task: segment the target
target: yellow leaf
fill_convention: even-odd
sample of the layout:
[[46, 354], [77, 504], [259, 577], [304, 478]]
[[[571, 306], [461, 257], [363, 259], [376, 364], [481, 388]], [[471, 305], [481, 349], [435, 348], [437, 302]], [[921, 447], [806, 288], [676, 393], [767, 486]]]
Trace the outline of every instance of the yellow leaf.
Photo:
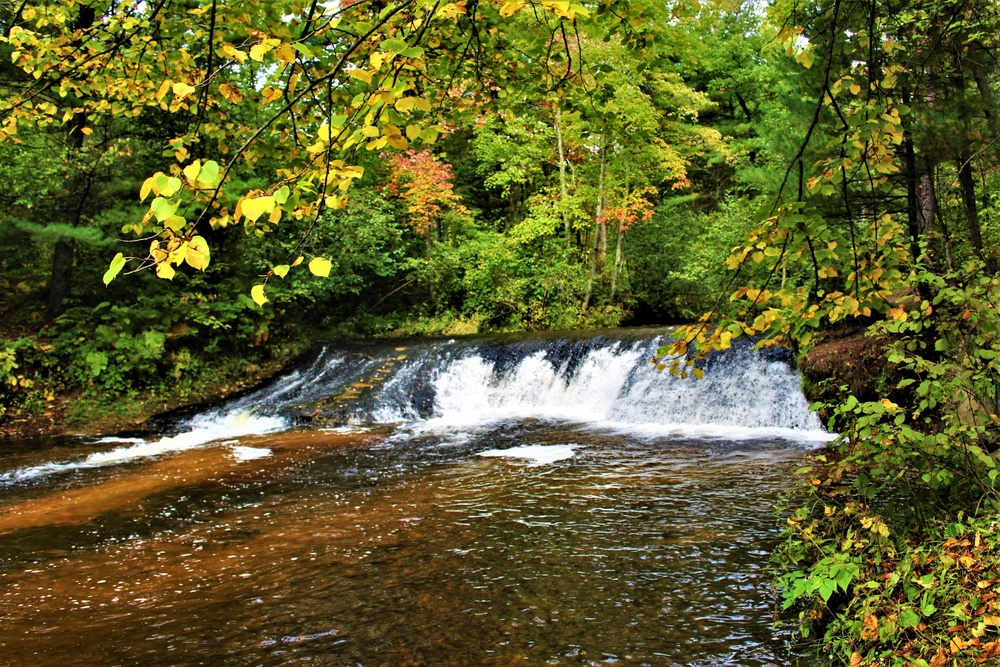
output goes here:
[[379, 136], [379, 131], [376, 127], [369, 125], [362, 127], [362, 134], [366, 137], [372, 138]]
[[144, 182], [140, 190], [140, 201], [144, 201], [153, 189], [155, 178], [153, 177], [148, 177]]
[[389, 145], [399, 150], [406, 150], [408, 147], [408, 142], [406, 138], [399, 135], [395, 135], [387, 138]]
[[251, 297], [257, 305], [262, 307], [268, 300], [264, 292], [264, 285], [256, 285], [251, 288]]
[[371, 73], [359, 68], [355, 68], [348, 71], [349, 76], [356, 79], [360, 80], [366, 83], [370, 83], [372, 77]]
[[300, 264], [304, 261], [304, 257], [302, 256], [298, 256], [296, 260], [291, 263], [290, 267], [294, 267], [299, 265]]
[[279, 265], [272, 268], [272, 272], [277, 275], [281, 278], [285, 277], [290, 269], [290, 265], [284, 264], [286, 265]]
[[273, 209], [275, 204], [273, 196], [266, 196], [252, 199], [243, 198], [241, 208], [242, 214], [252, 222], [256, 222], [264, 213], [269, 213]]
[[171, 88], [177, 101], [181, 101], [190, 95], [195, 91], [195, 87], [183, 82], [173, 83], [172, 88]]
[[287, 63], [293, 63], [296, 59], [296, 54], [294, 49], [290, 44], [284, 43], [277, 47], [275, 54], [280, 61]]
[[262, 98], [263, 96], [267, 104], [283, 96], [281, 91], [267, 85], [261, 92]]
[[159, 87], [155, 95], [155, 98], [159, 103], [169, 90], [172, 82], [168, 79], [163, 81]]
[[197, 160], [183, 169], [183, 173], [190, 183], [193, 185], [201, 169], [201, 165], [200, 160]]
[[197, 270], [203, 270], [208, 266], [210, 259], [210, 252], [208, 244], [202, 236], [194, 236], [187, 244], [188, 247], [185, 259], [188, 265]]
[[852, 94], [857, 95], [861, 92], [861, 86], [856, 83], [855, 83], [851, 85], [849, 89]]
[[521, 11], [526, 6], [526, 2], [523, 0], [511, 0], [504, 3], [500, 9], [501, 16], [507, 18]]
[[88, 136], [92, 134], [94, 130], [90, 127], [84, 127], [80, 129], [81, 133]]
[[220, 93], [231, 103], [238, 104], [242, 101], [243, 97], [241, 92], [236, 87], [229, 84], [224, 83], [219, 86]]
[[308, 265], [309, 271], [315, 275], [321, 277], [328, 277], [333, 264], [325, 258], [317, 257], [311, 260]]
[[152, 241], [150, 249], [150, 255], [155, 262], [159, 263], [164, 261], [168, 257], [168, 253], [160, 248], [160, 245], [158, 241]]
[[415, 98], [411, 97], [404, 97], [397, 100], [394, 105], [397, 111], [405, 113], [413, 109], [415, 105]]
[[186, 256], [188, 248], [188, 244], [184, 243], [169, 253], [167, 261], [179, 266], [184, 260]]
[[236, 48], [230, 44], [223, 44], [223, 50], [226, 55], [236, 60], [240, 63], [243, 63], [247, 57], [246, 53]]
[[457, 3], [452, 2], [445, 4], [439, 8], [437, 15], [445, 19], [458, 17], [457, 15], [466, 13], [465, 8], [465, 1]]
[[156, 273], [159, 278], [170, 280], [175, 276], [175, 269], [171, 266], [169, 262], [161, 262], [156, 267]]
[[271, 46], [266, 41], [252, 46], [250, 50], [250, 58], [255, 61], [259, 62], [263, 62], [263, 57], [267, 52], [271, 50]]

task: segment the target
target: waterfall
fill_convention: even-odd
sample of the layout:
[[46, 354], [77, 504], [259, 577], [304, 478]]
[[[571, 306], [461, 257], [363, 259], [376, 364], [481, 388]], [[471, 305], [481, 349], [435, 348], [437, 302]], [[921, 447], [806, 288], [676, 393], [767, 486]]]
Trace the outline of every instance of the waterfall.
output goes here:
[[808, 407], [787, 350], [756, 351], [746, 342], [697, 362], [704, 378], [681, 378], [657, 370], [652, 362], [658, 347], [670, 341], [668, 331], [623, 330], [589, 334], [493, 336], [443, 340], [325, 342], [307, 359], [269, 383], [241, 397], [174, 424], [175, 434], [149, 441], [108, 438], [100, 442], [117, 446], [76, 461], [46, 463], [0, 473], [0, 484], [9, 484], [73, 469], [102, 466], [203, 446], [214, 441], [238, 447], [228, 439], [283, 430], [299, 425], [327, 428], [403, 424], [408, 428], [463, 429], [505, 420], [530, 419], [559, 420], [653, 436], [677, 435], [731, 439], [777, 437], [803, 442], [826, 442], [830, 437]]

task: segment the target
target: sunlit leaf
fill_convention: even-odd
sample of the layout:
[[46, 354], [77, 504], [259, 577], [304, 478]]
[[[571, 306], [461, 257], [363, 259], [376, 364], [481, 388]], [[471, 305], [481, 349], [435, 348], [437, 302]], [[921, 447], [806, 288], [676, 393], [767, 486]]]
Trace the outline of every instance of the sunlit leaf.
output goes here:
[[125, 265], [126, 261], [122, 253], [118, 252], [111, 262], [109, 268], [104, 274], [103, 279], [104, 284], [107, 285], [114, 279]]
[[193, 268], [197, 270], [205, 270], [209, 264], [210, 260], [210, 251], [207, 241], [201, 236], [195, 236], [188, 242], [187, 252], [185, 258], [186, 263]]
[[264, 292], [264, 285], [260, 284], [261, 285], [256, 285], [251, 288], [251, 297], [257, 305], [262, 307], [268, 300]]
[[176, 271], [169, 262], [162, 262], [156, 265], [156, 273], [159, 278], [170, 280], [175, 276]]
[[316, 257], [311, 260], [308, 265], [309, 271], [315, 275], [321, 277], [328, 277], [332, 267], [331, 261], [320, 257]]

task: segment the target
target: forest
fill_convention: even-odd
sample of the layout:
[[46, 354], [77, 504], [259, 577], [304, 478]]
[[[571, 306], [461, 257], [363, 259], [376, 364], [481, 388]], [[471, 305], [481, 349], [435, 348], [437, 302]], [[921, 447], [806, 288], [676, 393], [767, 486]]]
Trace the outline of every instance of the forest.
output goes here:
[[157, 412], [235, 392], [276, 371], [321, 337], [385, 337], [679, 324], [677, 339], [653, 360], [664, 373], [697, 375], [696, 359], [748, 337], [757, 347], [790, 346], [799, 360], [814, 407], [840, 439], [801, 468], [802, 485], [780, 509], [784, 533], [773, 558], [778, 614], [840, 666], [1000, 664], [1000, 519], [998, 508], [1000, 276], [1000, 6], [981, 0], [815, 0], [647, 2], [628, 0], [413, 0], [358, 2], [199, 0], [0, 0], [0, 429], [9, 434], [42, 434], [89, 424], [128, 427]]

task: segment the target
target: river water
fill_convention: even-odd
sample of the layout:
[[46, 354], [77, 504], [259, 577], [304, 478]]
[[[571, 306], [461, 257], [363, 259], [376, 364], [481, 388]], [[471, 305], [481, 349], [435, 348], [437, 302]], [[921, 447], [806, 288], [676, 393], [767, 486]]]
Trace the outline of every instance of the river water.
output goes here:
[[787, 632], [774, 629], [774, 604], [765, 567], [778, 530], [772, 508], [806, 453], [828, 437], [806, 408], [795, 373], [781, 355], [737, 350], [704, 362], [704, 380], [681, 380], [656, 372], [649, 363], [663, 332], [631, 331], [585, 336], [330, 344], [269, 386], [228, 404], [164, 426], [163, 436], [138, 439], [74, 439], [8, 446], [0, 456], [0, 665], [606, 665], [807, 665], [793, 653]]

